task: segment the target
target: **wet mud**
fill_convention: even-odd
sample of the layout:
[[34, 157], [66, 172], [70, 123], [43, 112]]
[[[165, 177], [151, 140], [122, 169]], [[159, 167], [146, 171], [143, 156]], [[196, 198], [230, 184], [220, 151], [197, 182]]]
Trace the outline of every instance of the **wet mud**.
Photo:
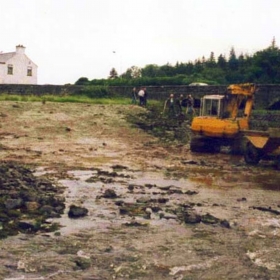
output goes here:
[[[45, 186], [38, 190], [37, 202], [41, 196], [50, 195], [54, 201], [62, 201], [64, 206], [59, 208], [58, 215], [43, 216], [48, 225], [60, 225], [47, 231], [39, 228], [31, 232], [20, 231], [0, 240], [0, 279], [200, 279], [277, 279], [280, 271], [280, 203], [279, 188], [280, 176], [273, 162], [265, 161], [254, 167], [245, 164], [242, 156], [232, 155], [225, 149], [219, 154], [194, 154], [189, 151], [189, 119], [171, 119], [155, 113], [155, 109], [149, 110], [135, 106], [107, 106], [82, 104], [28, 103], [2, 102], [0, 106], [1, 117], [0, 138], [2, 163], [20, 166], [13, 173], [13, 185], [17, 178], [29, 193], [33, 185]], [[14, 223], [35, 218], [25, 211], [27, 199], [22, 199], [23, 203], [14, 210], [20, 213]], [[8, 198], [2, 194], [3, 206]], [[23, 181], [24, 174], [30, 175]]]

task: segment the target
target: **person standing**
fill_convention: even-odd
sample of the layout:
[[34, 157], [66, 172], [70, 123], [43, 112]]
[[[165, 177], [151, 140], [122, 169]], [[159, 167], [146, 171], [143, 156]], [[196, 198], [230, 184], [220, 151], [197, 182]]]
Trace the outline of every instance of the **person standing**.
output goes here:
[[187, 107], [186, 112], [187, 114], [191, 114], [193, 116], [195, 115], [194, 104], [194, 100], [191, 94], [189, 94], [187, 98]]
[[131, 95], [132, 100], [131, 101], [132, 104], [137, 104], [137, 94], [135, 86], [132, 90]]
[[144, 100], [145, 96], [144, 98], [145, 94], [145, 92], [143, 87], [142, 86], [138, 93], [139, 100], [139, 104], [140, 106], [144, 106], [144, 102], [146, 102]]
[[166, 100], [164, 104], [163, 113], [165, 112], [166, 108], [168, 108], [168, 114], [171, 116], [176, 116], [177, 112], [176, 107], [176, 101], [173, 93], [171, 93], [169, 97]]
[[183, 112], [183, 105], [184, 95], [182, 94], [180, 94], [179, 101], [179, 106], [180, 114], [184, 113]]
[[148, 105], [147, 104], [147, 101], [148, 95], [146, 87], [144, 89], [144, 100], [143, 98], [144, 106]]

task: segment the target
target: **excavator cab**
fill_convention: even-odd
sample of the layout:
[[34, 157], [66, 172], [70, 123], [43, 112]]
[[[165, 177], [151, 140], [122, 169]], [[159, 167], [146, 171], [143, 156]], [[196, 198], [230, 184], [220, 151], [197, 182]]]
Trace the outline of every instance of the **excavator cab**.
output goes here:
[[215, 116], [219, 118], [222, 118], [224, 113], [224, 101], [225, 97], [221, 95], [208, 95], [201, 98], [200, 116]]

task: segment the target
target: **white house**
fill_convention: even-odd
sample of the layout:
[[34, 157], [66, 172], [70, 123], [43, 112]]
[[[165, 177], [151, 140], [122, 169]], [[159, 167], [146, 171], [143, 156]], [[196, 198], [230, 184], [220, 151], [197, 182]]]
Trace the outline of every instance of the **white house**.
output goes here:
[[27, 57], [25, 53], [25, 47], [22, 45], [18, 45], [15, 52], [5, 53], [0, 53], [0, 84], [37, 84], [37, 70], [38, 66]]

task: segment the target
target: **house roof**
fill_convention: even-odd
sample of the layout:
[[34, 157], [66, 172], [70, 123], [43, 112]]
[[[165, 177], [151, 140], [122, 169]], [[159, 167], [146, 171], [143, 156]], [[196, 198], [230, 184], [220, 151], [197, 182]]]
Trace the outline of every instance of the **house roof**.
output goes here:
[[[16, 52], [11, 52], [7, 53], [0, 53], [0, 63], [4, 64], [5, 63], [15, 55], [18, 53]], [[32, 60], [25, 55], [31, 62]], [[36, 63], [32, 62], [35, 66], [37, 66]]]
[[16, 52], [12, 52], [8, 53], [0, 53], [0, 62], [6, 62], [16, 54]]

